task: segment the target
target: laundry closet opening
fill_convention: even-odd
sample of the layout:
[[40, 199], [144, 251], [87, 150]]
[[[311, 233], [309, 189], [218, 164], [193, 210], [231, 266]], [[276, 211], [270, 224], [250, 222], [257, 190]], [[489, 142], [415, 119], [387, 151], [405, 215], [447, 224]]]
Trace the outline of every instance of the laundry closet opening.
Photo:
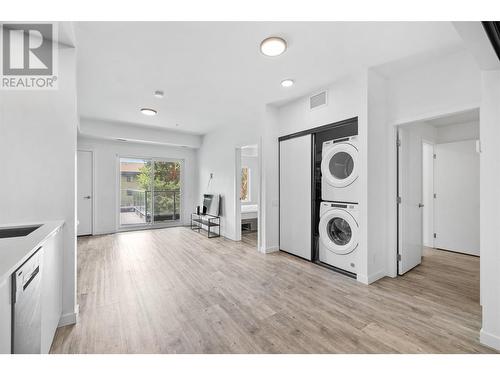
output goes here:
[[360, 230], [359, 225], [359, 155], [358, 120], [356, 117], [304, 131], [279, 137], [279, 249], [286, 252], [351, 277], [357, 277], [358, 267]]
[[398, 138], [397, 156], [398, 176], [398, 257], [397, 263], [399, 275], [418, 276], [426, 279], [437, 294], [441, 291], [450, 294], [457, 293], [467, 297], [467, 301], [479, 305], [479, 280], [480, 230], [479, 213], [480, 192], [479, 179], [480, 175], [479, 140], [479, 108], [400, 125], [397, 130]]

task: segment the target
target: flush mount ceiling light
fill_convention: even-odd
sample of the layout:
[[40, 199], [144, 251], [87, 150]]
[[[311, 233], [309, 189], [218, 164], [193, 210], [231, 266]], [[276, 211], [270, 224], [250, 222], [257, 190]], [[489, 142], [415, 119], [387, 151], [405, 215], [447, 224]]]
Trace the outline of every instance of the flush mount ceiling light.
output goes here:
[[142, 114], [146, 115], [147, 116], [153, 116], [157, 115], [157, 111], [153, 109], [147, 108], [141, 108], [140, 110]]
[[282, 81], [281, 84], [282, 87], [290, 87], [294, 85], [294, 81], [291, 79], [286, 79]]
[[157, 98], [163, 98], [164, 94], [164, 92], [160, 90], [158, 90], [154, 92], [154, 96]]
[[260, 47], [261, 51], [264, 55], [273, 57], [278, 56], [285, 52], [287, 47], [287, 44], [285, 40], [279, 37], [269, 37], [262, 41]]

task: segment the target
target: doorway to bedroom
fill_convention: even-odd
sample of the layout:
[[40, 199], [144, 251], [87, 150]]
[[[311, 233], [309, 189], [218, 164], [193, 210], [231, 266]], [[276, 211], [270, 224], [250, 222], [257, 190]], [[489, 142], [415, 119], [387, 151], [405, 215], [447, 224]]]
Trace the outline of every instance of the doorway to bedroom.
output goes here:
[[243, 145], [237, 154], [239, 156], [237, 162], [237, 195], [239, 198], [237, 209], [239, 208], [240, 214], [237, 220], [238, 227], [241, 232], [241, 241], [252, 246], [257, 247], [258, 242], [259, 194], [259, 184], [260, 178], [258, 145]]
[[[445, 115], [439, 117], [402, 124], [398, 128], [398, 273], [402, 275], [423, 263], [423, 258], [438, 254], [442, 256], [443, 251], [468, 255], [464, 257], [454, 256], [464, 260], [467, 269], [475, 269], [479, 267], [480, 243], [479, 207], [480, 203], [479, 108]], [[463, 273], [457, 272], [463, 280]], [[474, 273], [479, 277], [477, 269]], [[444, 269], [439, 274], [444, 275]]]

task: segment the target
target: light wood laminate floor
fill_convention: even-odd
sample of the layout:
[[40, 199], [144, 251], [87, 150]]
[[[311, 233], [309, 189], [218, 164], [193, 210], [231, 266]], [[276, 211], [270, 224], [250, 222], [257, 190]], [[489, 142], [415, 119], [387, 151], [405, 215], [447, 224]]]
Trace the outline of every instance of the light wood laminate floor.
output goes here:
[[256, 250], [257, 248], [257, 241], [258, 235], [257, 231], [247, 232], [243, 231], [241, 237], [242, 242], [250, 246], [250, 247], [253, 246]]
[[479, 258], [427, 249], [422, 265], [397, 279], [385, 278], [369, 286], [282, 252], [264, 255], [257, 252], [255, 246], [222, 238], [209, 239], [186, 228], [168, 228], [78, 239], [78, 301], [80, 305], [79, 324], [58, 329], [51, 353], [412, 353], [488, 353], [493, 351], [479, 344], [480, 315], [479, 296]]

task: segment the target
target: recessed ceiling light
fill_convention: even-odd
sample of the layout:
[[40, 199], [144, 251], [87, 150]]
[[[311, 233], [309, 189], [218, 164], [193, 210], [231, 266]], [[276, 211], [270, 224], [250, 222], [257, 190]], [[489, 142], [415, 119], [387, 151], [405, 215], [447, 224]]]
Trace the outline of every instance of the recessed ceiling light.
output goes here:
[[287, 44], [285, 40], [279, 37], [269, 37], [262, 41], [260, 48], [262, 53], [267, 56], [278, 56], [285, 52], [287, 47]]
[[290, 87], [294, 85], [294, 81], [291, 79], [286, 79], [282, 81], [281, 84], [282, 87]]
[[164, 94], [164, 92], [160, 90], [158, 90], [154, 92], [154, 96], [157, 98], [163, 98]]
[[157, 113], [157, 111], [153, 109], [147, 108], [141, 108], [140, 110], [142, 114], [146, 115], [147, 116], [155, 116]]

